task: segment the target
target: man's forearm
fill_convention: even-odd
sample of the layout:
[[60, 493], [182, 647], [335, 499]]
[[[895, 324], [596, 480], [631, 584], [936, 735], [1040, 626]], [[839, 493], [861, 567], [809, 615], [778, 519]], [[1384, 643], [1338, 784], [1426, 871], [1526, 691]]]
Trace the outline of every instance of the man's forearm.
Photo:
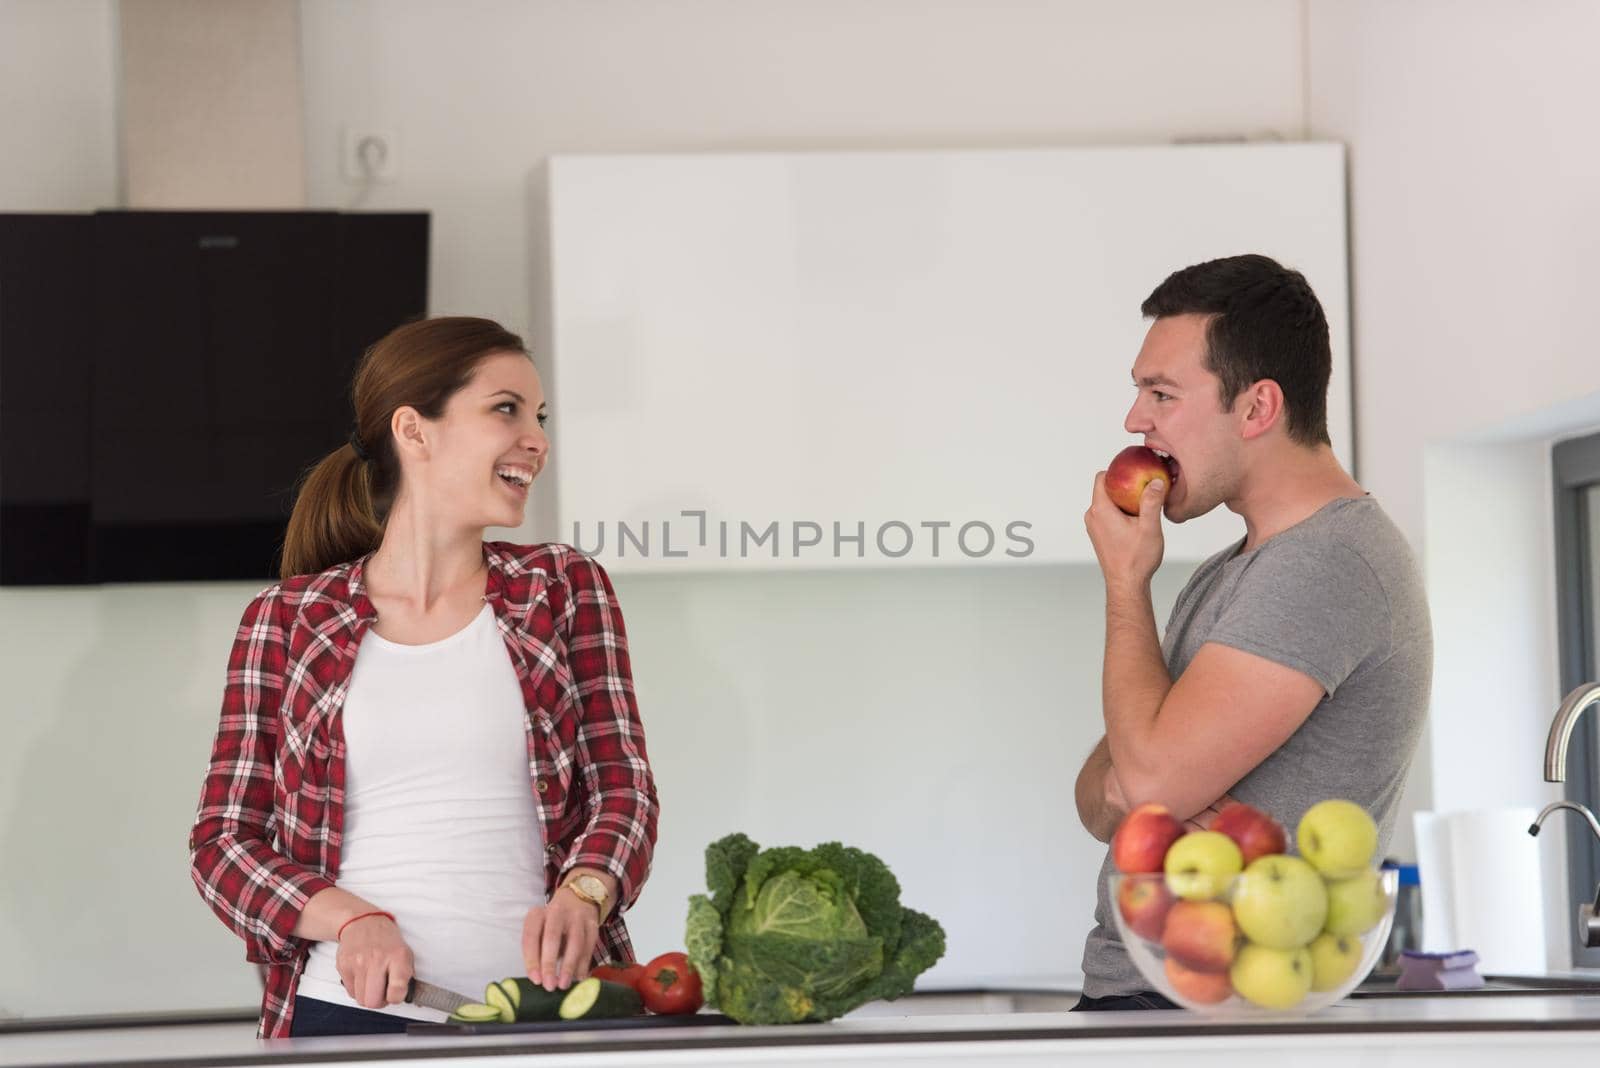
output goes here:
[[1078, 777], [1075, 788], [1075, 800], [1081, 823], [1097, 841], [1109, 842], [1126, 809], [1111, 760], [1106, 741], [1103, 736], [1087, 759]]
[[1106, 640], [1103, 673], [1103, 707], [1109, 763], [1116, 768], [1130, 805], [1149, 800], [1148, 773], [1151, 763], [1151, 743], [1161, 706], [1173, 684], [1162, 655], [1148, 584], [1121, 586], [1107, 583]]

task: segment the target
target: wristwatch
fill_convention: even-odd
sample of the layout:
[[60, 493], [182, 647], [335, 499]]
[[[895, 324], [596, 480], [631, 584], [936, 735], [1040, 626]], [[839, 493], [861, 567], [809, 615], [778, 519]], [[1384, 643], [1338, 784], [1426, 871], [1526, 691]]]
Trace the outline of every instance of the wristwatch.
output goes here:
[[609, 897], [604, 884], [598, 877], [590, 874], [580, 874], [567, 881], [563, 886], [580, 899], [595, 906], [602, 921], [606, 916]]

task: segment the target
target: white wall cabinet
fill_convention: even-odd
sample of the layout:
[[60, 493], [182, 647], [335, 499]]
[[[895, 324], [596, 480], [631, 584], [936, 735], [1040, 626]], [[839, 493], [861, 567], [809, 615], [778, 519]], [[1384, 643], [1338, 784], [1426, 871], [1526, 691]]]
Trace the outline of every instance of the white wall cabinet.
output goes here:
[[[1349, 465], [1351, 437], [1343, 148], [1332, 143], [955, 152], [568, 157], [553, 159], [550, 178], [554, 445], [559, 451], [559, 532], [621, 571], [1092, 561], [1081, 518], [1095, 473], [1130, 439], [1121, 426], [1134, 393], [1128, 373], [1147, 325], [1137, 306], [1172, 269], [1215, 257], [1259, 250], [1303, 271], [1326, 306], [1335, 356], [1329, 423], [1337, 453]], [[1236, 535], [1238, 519], [1222, 511], [1168, 531], [1168, 559], [1199, 560]]]

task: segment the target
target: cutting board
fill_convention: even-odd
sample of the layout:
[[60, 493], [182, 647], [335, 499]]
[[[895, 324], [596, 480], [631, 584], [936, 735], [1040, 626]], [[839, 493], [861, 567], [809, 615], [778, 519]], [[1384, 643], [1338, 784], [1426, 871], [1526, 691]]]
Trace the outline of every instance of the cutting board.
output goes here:
[[419, 1022], [408, 1025], [406, 1033], [431, 1035], [454, 1034], [473, 1035], [486, 1034], [552, 1033], [585, 1030], [627, 1030], [736, 1025], [736, 1021], [721, 1013], [698, 1013], [678, 1015], [649, 1015], [626, 1018], [514, 1023], [441, 1023]]

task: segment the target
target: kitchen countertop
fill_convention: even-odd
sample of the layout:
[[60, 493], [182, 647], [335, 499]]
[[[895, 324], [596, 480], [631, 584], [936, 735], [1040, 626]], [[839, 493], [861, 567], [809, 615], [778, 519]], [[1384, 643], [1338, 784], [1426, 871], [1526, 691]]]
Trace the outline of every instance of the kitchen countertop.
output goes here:
[[1068, 995], [1044, 991], [1021, 995], [987, 993], [918, 995], [828, 1024], [762, 1028], [733, 1026], [468, 1036], [434, 1034], [258, 1042], [251, 1025], [235, 1022], [0, 1033], [0, 1065], [246, 1065], [401, 1062], [465, 1065], [485, 1056], [497, 1057], [496, 1068], [580, 1054], [586, 1063], [662, 1065], [727, 1063], [796, 1064], [946, 1064], [956, 1061], [1056, 1062], [1061, 1059], [1167, 1061], [1185, 1068], [1289, 1056], [1295, 1065], [1385, 1061], [1403, 1050], [1407, 1061], [1503, 1067], [1507, 1057], [1538, 1057], [1541, 1066], [1592, 1063], [1600, 1037], [1600, 994], [1565, 993], [1515, 997], [1437, 996], [1348, 1000], [1312, 1016], [1286, 1020], [1215, 1020], [1183, 1012], [1095, 1013], [1026, 1010], [1031, 1006], [1060, 1010]]

